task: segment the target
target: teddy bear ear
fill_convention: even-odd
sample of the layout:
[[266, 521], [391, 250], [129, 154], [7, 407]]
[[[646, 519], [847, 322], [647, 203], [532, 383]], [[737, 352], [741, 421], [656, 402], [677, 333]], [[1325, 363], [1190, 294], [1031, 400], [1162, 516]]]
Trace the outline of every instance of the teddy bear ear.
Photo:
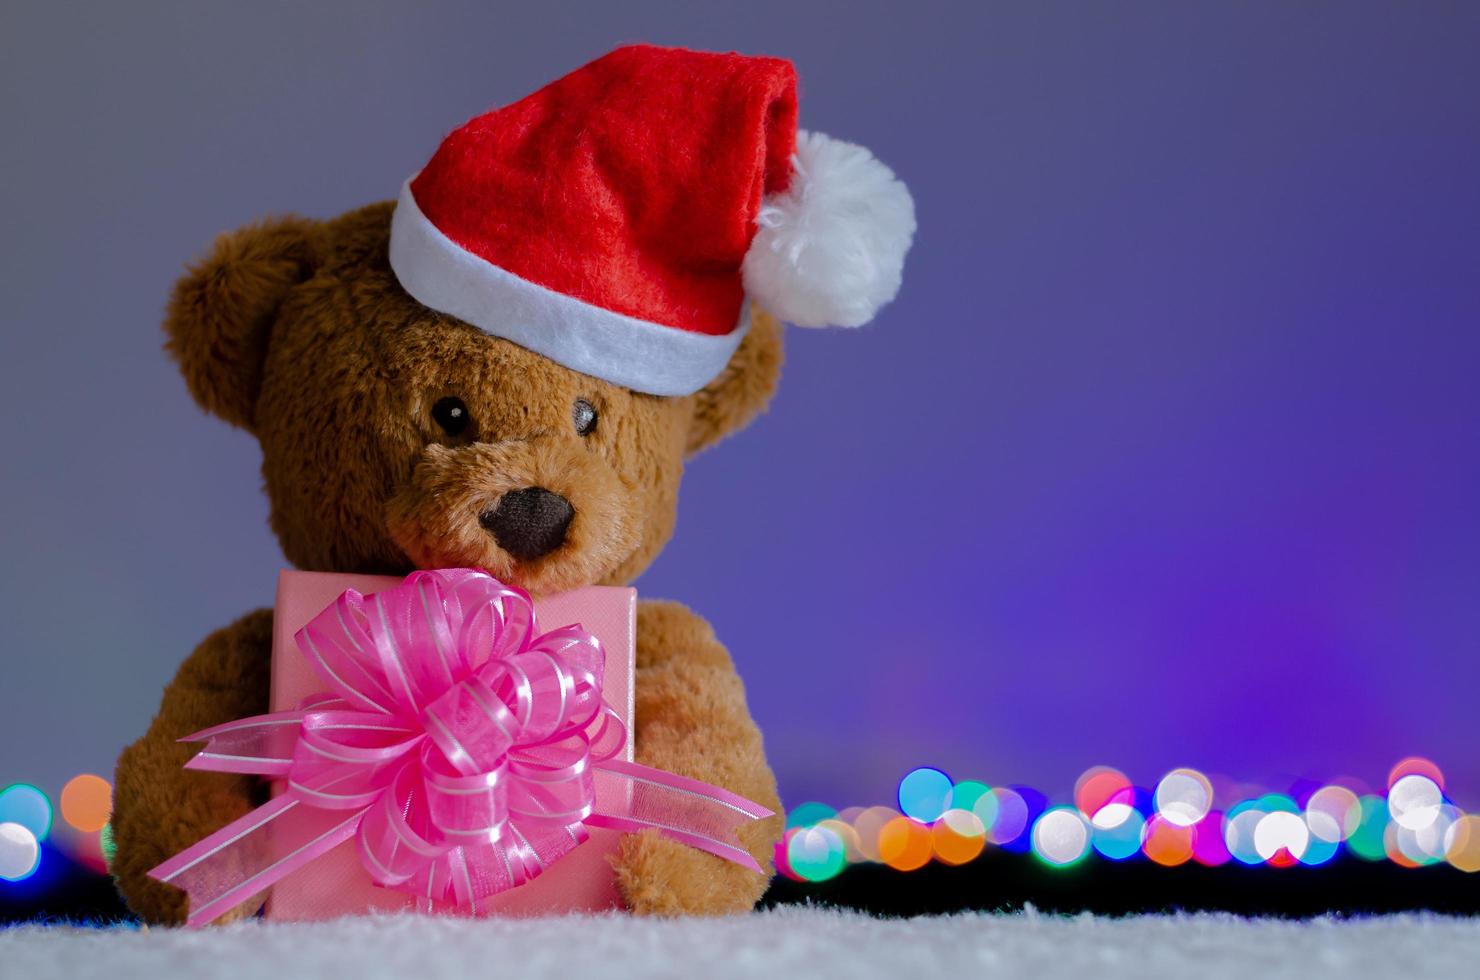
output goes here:
[[770, 314], [755, 308], [750, 328], [720, 375], [694, 395], [695, 407], [688, 438], [687, 453], [692, 455], [748, 424], [766, 407], [777, 385], [782, 361], [782, 328], [780, 322]]
[[297, 217], [268, 219], [219, 236], [206, 257], [193, 265], [175, 285], [168, 304], [164, 324], [167, 351], [175, 359], [193, 397], [206, 410], [234, 425], [251, 431], [271, 329], [281, 304], [294, 287], [308, 279], [317, 265], [323, 232], [321, 223]]

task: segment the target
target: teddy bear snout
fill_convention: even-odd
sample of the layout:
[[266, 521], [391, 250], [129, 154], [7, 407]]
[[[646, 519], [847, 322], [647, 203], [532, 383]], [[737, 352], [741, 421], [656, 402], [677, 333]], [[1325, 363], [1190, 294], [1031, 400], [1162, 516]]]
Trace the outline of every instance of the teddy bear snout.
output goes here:
[[480, 515], [480, 524], [493, 535], [499, 546], [517, 560], [529, 561], [549, 553], [564, 543], [568, 528], [574, 515], [574, 509], [565, 497], [541, 487], [531, 487], [504, 493], [495, 506]]

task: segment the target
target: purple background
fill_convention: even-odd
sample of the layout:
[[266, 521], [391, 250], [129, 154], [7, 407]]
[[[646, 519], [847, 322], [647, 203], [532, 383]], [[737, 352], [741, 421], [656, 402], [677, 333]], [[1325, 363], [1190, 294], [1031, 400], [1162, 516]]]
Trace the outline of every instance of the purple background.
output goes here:
[[790, 2], [716, 4], [313, 4], [10, 6], [0, 20], [0, 286], [4, 319], [0, 379], [5, 564], [0, 570], [0, 783], [29, 778], [54, 791], [77, 770], [110, 771], [118, 748], [142, 731], [172, 670], [206, 632], [271, 599], [280, 553], [266, 526], [254, 441], [197, 412], [158, 346], [161, 301], [182, 263], [219, 232], [275, 210], [326, 216], [392, 194], [449, 128], [630, 39], [783, 54], [801, 67], [804, 124], [869, 145], [913, 186], [922, 228], [899, 300], [868, 330], [790, 333], [782, 394], [761, 423], [690, 468], [677, 538], [639, 586], [648, 594], [678, 597], [710, 617], [739, 660], [788, 801], [880, 802], [913, 764], [1064, 793], [1090, 763], [1114, 763], [1144, 781], [1179, 763], [1250, 779], [1349, 772], [1375, 782], [1405, 753], [1436, 758], [1463, 805], [1480, 806], [1474, 706], [1480, 681], [1480, 124], [1480, 8], [1466, 4], [819, 4]]

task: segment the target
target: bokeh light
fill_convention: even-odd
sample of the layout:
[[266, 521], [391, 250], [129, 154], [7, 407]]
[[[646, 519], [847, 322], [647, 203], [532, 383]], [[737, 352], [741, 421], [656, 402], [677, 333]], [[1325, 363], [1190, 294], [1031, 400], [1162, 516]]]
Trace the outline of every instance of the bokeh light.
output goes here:
[[[1030, 829], [1038, 817], [1049, 808], [1047, 797], [1042, 793], [1031, 787], [1019, 784], [1012, 784], [1005, 788], [1018, 798], [1022, 804], [1022, 823], [1015, 835], [1009, 837], [1007, 832], [1012, 829], [1004, 820], [1004, 815], [1000, 810], [995, 830], [999, 838], [998, 845], [1003, 850], [1014, 853], [1028, 853], [1031, 849], [1031, 836]], [[1008, 798], [1004, 797], [999, 801], [1000, 807], [1008, 807]]]
[[806, 881], [819, 882], [835, 877], [846, 865], [845, 845], [839, 835], [831, 828], [821, 826], [794, 829], [788, 836], [786, 852], [787, 864], [794, 875]]
[[1349, 838], [1359, 826], [1362, 814], [1360, 801], [1356, 793], [1344, 786], [1327, 784], [1312, 794], [1306, 805], [1306, 820], [1312, 835], [1320, 840], [1339, 844]]
[[1372, 794], [1359, 797], [1360, 811], [1358, 826], [1347, 839], [1346, 844], [1348, 850], [1359, 858], [1369, 861], [1381, 861], [1386, 855], [1384, 835], [1388, 825], [1388, 804], [1382, 797]]
[[1144, 840], [1146, 821], [1142, 814], [1126, 803], [1109, 802], [1098, 810], [1092, 820], [1091, 838], [1094, 849], [1103, 856], [1112, 860], [1125, 860], [1139, 853]]
[[1219, 867], [1229, 862], [1232, 858], [1224, 834], [1224, 813], [1214, 810], [1191, 828], [1193, 835], [1193, 859], [1205, 867]]
[[969, 862], [982, 853], [986, 843], [985, 829], [980, 819], [972, 811], [953, 808], [945, 812], [942, 817], [932, 828], [932, 843], [934, 856], [943, 863], [950, 865], [961, 865]]
[[921, 823], [933, 823], [950, 807], [953, 784], [949, 776], [940, 770], [930, 767], [921, 767], [910, 771], [900, 781], [898, 787], [899, 807], [903, 814]]
[[1096, 766], [1083, 773], [1076, 782], [1074, 793], [1075, 804], [1083, 814], [1091, 816], [1099, 814], [1112, 804], [1128, 807], [1132, 801], [1132, 782], [1120, 771], [1107, 766]]
[[1434, 819], [1421, 828], [1411, 831], [1412, 846], [1430, 862], [1437, 862], [1445, 860], [1447, 852], [1447, 842], [1449, 830], [1465, 815], [1454, 806], [1446, 803], [1436, 808]]
[[1180, 866], [1193, 858], [1193, 827], [1176, 823], [1159, 813], [1152, 816], [1147, 822], [1145, 838], [1142, 849], [1146, 856], [1155, 863], [1168, 867]]
[[1384, 845], [1387, 858], [1394, 863], [1406, 868], [1418, 868], [1434, 863], [1434, 859], [1419, 848], [1414, 838], [1416, 833], [1396, 823], [1388, 823], [1384, 835]]
[[1043, 862], [1055, 867], [1064, 867], [1077, 863], [1085, 857], [1090, 848], [1090, 824], [1076, 807], [1060, 806], [1047, 809], [1037, 818], [1032, 827], [1031, 844], [1033, 853]]
[[64, 819], [72, 827], [85, 833], [98, 833], [110, 820], [112, 805], [112, 787], [108, 781], [99, 776], [91, 774], [81, 774], [67, 781], [60, 795], [60, 808]]
[[[1288, 864], [1300, 859], [1309, 845], [1310, 833], [1304, 820], [1299, 814], [1280, 809], [1264, 813], [1254, 828], [1253, 840], [1255, 850], [1263, 860], [1276, 864]], [[1282, 850], [1289, 858], [1281, 857]]]
[[53, 814], [51, 803], [45, 794], [35, 786], [17, 782], [0, 791], [0, 823], [14, 823], [26, 828], [38, 842], [46, 839], [51, 829]]
[[1427, 775], [1415, 773], [1399, 777], [1390, 788], [1388, 796], [1389, 811], [1394, 821], [1402, 828], [1415, 831], [1428, 826], [1438, 817], [1440, 807], [1444, 802], [1442, 790], [1438, 783]]
[[988, 841], [999, 846], [1015, 843], [1022, 837], [1027, 829], [1030, 815], [1027, 803], [1016, 791], [1006, 787], [996, 787], [979, 799], [973, 811], [982, 821], [986, 829]]
[[864, 859], [873, 862], [884, 862], [878, 848], [881, 831], [891, 821], [902, 816], [894, 808], [885, 806], [874, 806], [864, 809], [852, 822], [857, 838], [857, 845]]
[[1445, 848], [1446, 858], [1451, 865], [1461, 871], [1468, 873], [1480, 872], [1480, 815], [1471, 815], [1461, 816], [1450, 828], [1446, 835]]
[[923, 866], [930, 861], [933, 851], [933, 835], [930, 828], [908, 817], [902, 816], [890, 821], [881, 828], [878, 839], [878, 851], [883, 862], [896, 870], [911, 871]]
[[1264, 860], [1260, 855], [1254, 841], [1255, 830], [1265, 814], [1258, 806], [1256, 801], [1242, 801], [1229, 810], [1224, 822], [1224, 835], [1226, 847], [1232, 857], [1242, 863], [1251, 865], [1260, 863]]
[[1157, 813], [1169, 822], [1179, 827], [1189, 827], [1203, 819], [1213, 806], [1213, 787], [1207, 777], [1194, 769], [1180, 768], [1170, 772], [1160, 781], [1155, 792], [1154, 803]]
[[0, 822], [0, 881], [17, 882], [27, 879], [39, 868], [41, 857], [40, 843], [30, 827], [16, 822]]
[[844, 850], [845, 861], [849, 863], [857, 863], [863, 858], [856, 829], [848, 822], [842, 819], [840, 814], [838, 818], [829, 818], [820, 821], [814, 826], [818, 829], [824, 829], [834, 833], [842, 843]]

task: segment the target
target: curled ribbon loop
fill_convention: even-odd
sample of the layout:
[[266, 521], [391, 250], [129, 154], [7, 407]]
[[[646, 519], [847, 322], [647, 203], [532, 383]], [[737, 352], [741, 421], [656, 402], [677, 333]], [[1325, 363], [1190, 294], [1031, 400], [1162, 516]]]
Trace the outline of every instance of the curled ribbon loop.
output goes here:
[[207, 743], [186, 768], [260, 775], [285, 780], [281, 795], [151, 870], [151, 876], [186, 890], [190, 900], [189, 926], [204, 925], [353, 836], [363, 866], [375, 884], [408, 891], [424, 903], [448, 903], [476, 915], [484, 899], [532, 880], [588, 838], [588, 826], [634, 831], [648, 827], [757, 871], [759, 867], [734, 837], [738, 827], [771, 812], [717, 787], [620, 760], [627, 728], [602, 698], [605, 654], [598, 639], [574, 624], [540, 634], [529, 595], [474, 569], [416, 572], [395, 587], [366, 597], [349, 589], [294, 637], [329, 693], [299, 709], [228, 722], [184, 738]]

